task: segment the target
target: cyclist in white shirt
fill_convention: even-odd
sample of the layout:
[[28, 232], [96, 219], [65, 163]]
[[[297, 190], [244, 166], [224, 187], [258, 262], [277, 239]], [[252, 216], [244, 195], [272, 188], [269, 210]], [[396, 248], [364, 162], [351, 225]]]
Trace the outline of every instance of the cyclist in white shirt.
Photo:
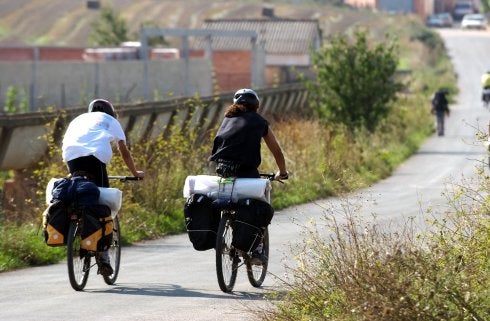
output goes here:
[[[95, 99], [89, 105], [88, 112], [78, 116], [70, 122], [63, 139], [62, 146], [62, 155], [63, 161], [67, 163], [70, 174], [85, 176], [92, 181], [99, 187], [109, 187], [107, 171], [106, 166], [110, 161], [112, 157], [112, 141], [117, 142], [119, 152], [132, 175], [140, 178], [144, 178], [144, 172], [136, 169], [133, 158], [126, 144], [126, 137], [117, 117], [114, 107], [109, 101], [102, 99]], [[99, 265], [99, 272], [104, 275], [111, 275], [113, 271], [110, 265], [108, 253], [106, 251], [100, 253], [102, 264]]]
[[132, 174], [137, 177], [144, 178], [144, 172], [137, 170], [130, 152], [127, 147], [125, 134], [119, 122], [116, 117], [115, 109], [109, 101], [101, 99], [96, 99], [90, 103], [87, 113], [81, 114], [71, 121], [63, 138], [62, 151], [63, 160], [67, 163], [70, 174], [78, 171], [81, 172], [86, 172], [92, 176], [91, 178], [99, 187], [109, 187], [106, 166], [110, 161], [112, 157], [112, 149], [111, 142], [116, 141], [120, 153], [125, 163]]

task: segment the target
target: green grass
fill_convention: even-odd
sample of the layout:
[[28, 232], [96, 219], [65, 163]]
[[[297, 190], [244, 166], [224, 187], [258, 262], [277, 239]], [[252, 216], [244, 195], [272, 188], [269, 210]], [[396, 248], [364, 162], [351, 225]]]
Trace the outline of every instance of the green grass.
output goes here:
[[19, 225], [3, 222], [0, 226], [0, 272], [19, 268], [56, 263], [64, 258], [66, 249], [63, 247], [47, 247], [41, 240], [41, 232], [38, 225], [28, 224]]

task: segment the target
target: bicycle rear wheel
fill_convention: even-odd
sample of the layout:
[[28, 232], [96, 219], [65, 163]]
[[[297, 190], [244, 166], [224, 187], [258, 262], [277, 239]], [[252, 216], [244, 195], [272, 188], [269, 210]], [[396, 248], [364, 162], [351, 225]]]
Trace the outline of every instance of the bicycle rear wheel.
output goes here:
[[81, 250], [81, 236], [78, 221], [71, 221], [70, 224], [67, 240], [67, 260], [68, 272], [70, 283], [73, 289], [79, 291], [83, 290], [87, 282], [91, 265], [91, 258], [87, 251]]
[[217, 233], [216, 248], [216, 267], [218, 283], [222, 292], [232, 292], [236, 279], [239, 259], [235, 250], [233, 249], [231, 244], [232, 240], [232, 231], [231, 220], [229, 216], [225, 214], [222, 216]]
[[114, 284], [118, 276], [120, 264], [121, 250], [121, 233], [119, 221], [117, 215], [113, 220], [113, 238], [112, 243], [109, 249], [109, 255], [110, 261], [113, 265], [113, 273], [109, 276], [102, 276], [106, 284], [110, 285]]
[[[268, 260], [261, 265], [256, 265], [250, 264], [250, 260], [246, 260], [247, 274], [250, 284], [255, 287], [260, 287], [264, 280], [267, 272], [268, 264]], [[268, 228], [266, 228], [264, 232], [263, 241], [263, 252], [266, 257], [269, 258], [269, 239]]]

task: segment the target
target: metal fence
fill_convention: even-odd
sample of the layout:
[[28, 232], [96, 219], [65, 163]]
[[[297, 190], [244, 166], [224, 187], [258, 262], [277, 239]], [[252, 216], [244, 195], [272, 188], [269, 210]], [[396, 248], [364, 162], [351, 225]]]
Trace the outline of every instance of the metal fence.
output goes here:
[[[116, 106], [118, 117], [128, 138], [129, 144], [134, 143], [168, 134], [172, 125], [185, 126], [194, 126], [204, 132], [214, 127], [222, 119], [224, 111], [232, 101], [232, 92], [224, 95], [196, 98], [181, 98], [169, 101], [162, 101]], [[39, 112], [9, 115], [0, 115], [0, 170], [18, 170], [30, 168], [37, 164], [48, 152], [48, 137], [53, 138], [55, 143], [59, 145], [67, 125], [74, 117], [86, 111], [86, 107], [63, 109], [46, 112]], [[267, 89], [257, 91], [261, 99], [261, 106], [259, 112], [264, 115], [282, 114], [287, 113], [309, 114], [306, 89], [300, 84], [289, 84], [277, 88]]]

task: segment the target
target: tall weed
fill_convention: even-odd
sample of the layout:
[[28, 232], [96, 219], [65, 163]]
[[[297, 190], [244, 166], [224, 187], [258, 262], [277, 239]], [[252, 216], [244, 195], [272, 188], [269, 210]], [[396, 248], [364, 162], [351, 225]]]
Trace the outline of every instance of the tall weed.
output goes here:
[[[305, 240], [294, 250], [297, 265], [289, 267], [288, 280], [283, 280], [288, 291], [272, 309], [257, 311], [263, 320], [362, 320], [370, 321], [408, 320], [488, 320], [490, 316], [490, 291], [488, 286], [490, 282], [489, 248], [490, 242], [488, 206], [488, 193], [475, 188], [474, 181], [470, 185], [453, 187], [447, 194], [448, 202], [453, 205], [453, 211], [436, 213], [433, 209], [424, 214], [431, 221], [426, 229], [416, 225], [413, 217], [401, 226], [377, 223], [376, 218], [369, 219], [360, 215], [359, 208], [366, 201], [344, 199], [340, 212], [326, 206], [323, 218], [305, 227]], [[481, 181], [482, 187], [488, 183], [488, 176]]]

